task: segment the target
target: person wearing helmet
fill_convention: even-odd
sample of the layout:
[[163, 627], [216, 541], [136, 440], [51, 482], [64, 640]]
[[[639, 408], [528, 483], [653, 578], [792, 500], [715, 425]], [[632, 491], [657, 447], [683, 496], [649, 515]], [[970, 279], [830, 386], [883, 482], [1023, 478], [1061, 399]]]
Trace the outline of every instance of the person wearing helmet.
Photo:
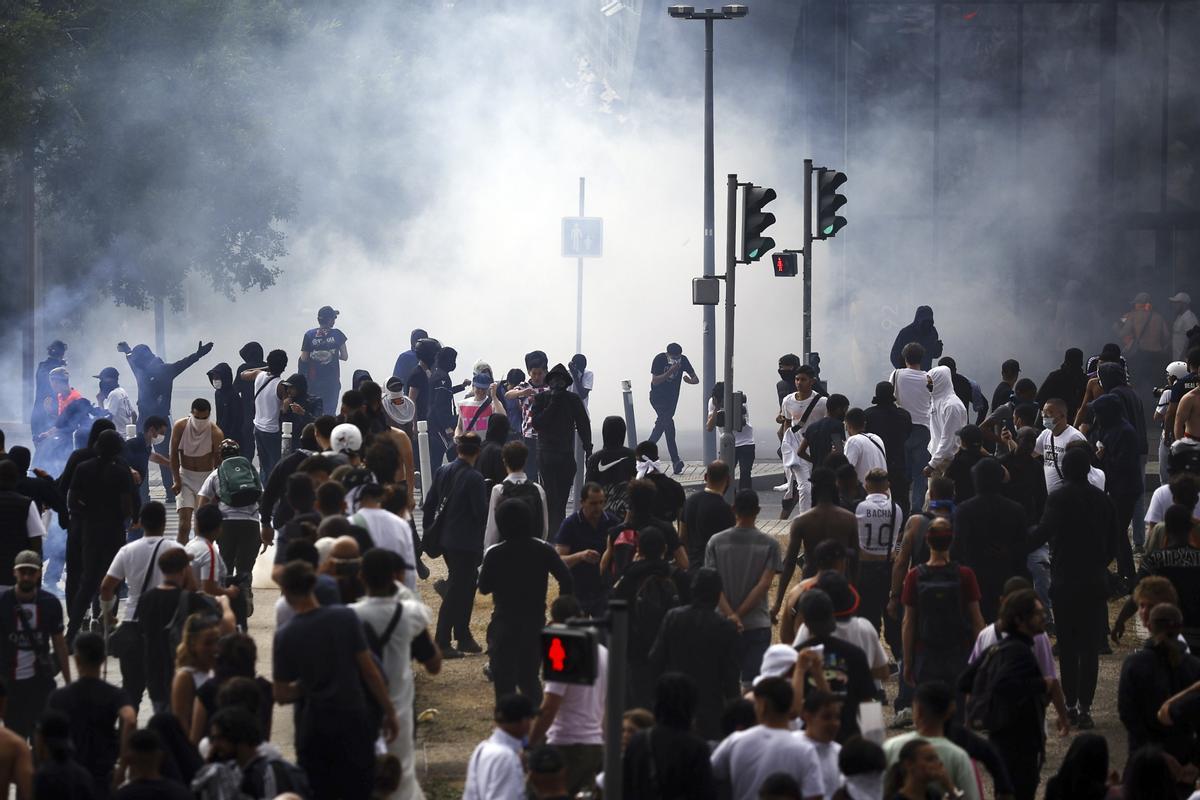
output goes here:
[[263, 487], [258, 473], [249, 459], [243, 456], [238, 441], [226, 438], [219, 445], [220, 463], [206, 478], [198, 493], [199, 507], [216, 503], [223, 519], [217, 541], [220, 555], [231, 576], [247, 576], [240, 582], [247, 588], [260, 547], [259, 505]]
[[361, 461], [361, 453], [363, 446], [363, 434], [356, 425], [349, 423], [343, 423], [335, 426], [330, 435], [330, 445], [329, 450], [325, 455], [339, 465], [346, 464], [357, 466]]
[[1159, 438], [1158, 454], [1160, 483], [1165, 483], [1167, 479], [1167, 464], [1170, 446], [1173, 440], [1173, 426], [1167, 424], [1168, 411], [1178, 403], [1178, 398], [1173, 396], [1182, 387], [1179, 383], [1189, 372], [1185, 361], [1174, 361], [1167, 366], [1165, 387], [1154, 389], [1157, 401], [1152, 420], [1162, 426], [1162, 432]]
[[1186, 394], [1181, 394], [1174, 417], [1173, 430], [1175, 440], [1189, 438], [1193, 440], [1200, 440], [1200, 387], [1197, 383], [1196, 376], [1200, 375], [1200, 348], [1195, 348], [1189, 351], [1187, 362], [1190, 371], [1180, 382]]

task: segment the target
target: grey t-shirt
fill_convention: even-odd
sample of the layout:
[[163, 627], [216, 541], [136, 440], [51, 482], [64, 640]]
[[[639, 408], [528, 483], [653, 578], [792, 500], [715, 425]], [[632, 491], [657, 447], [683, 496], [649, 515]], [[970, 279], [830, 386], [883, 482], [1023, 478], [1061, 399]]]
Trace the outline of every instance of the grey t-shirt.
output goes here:
[[[731, 607], [736, 609], [750, 592], [767, 568], [778, 574], [782, 568], [780, 546], [774, 538], [754, 528], [734, 527], [713, 535], [706, 547], [704, 565], [716, 569], [722, 578], [725, 595]], [[741, 618], [745, 630], [771, 628], [767, 597], [769, 592], [764, 594], [757, 606]]]

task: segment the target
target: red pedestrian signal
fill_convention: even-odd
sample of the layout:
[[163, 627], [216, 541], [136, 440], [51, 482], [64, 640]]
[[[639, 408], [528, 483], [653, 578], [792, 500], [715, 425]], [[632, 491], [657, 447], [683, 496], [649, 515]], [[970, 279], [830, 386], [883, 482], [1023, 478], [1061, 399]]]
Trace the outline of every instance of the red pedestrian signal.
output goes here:
[[793, 277], [798, 275], [798, 253], [773, 253], [772, 260], [774, 271], [774, 275], [778, 277]]
[[552, 624], [541, 632], [541, 644], [543, 675], [544, 680], [566, 683], [590, 685], [596, 679], [597, 645], [593, 630]]

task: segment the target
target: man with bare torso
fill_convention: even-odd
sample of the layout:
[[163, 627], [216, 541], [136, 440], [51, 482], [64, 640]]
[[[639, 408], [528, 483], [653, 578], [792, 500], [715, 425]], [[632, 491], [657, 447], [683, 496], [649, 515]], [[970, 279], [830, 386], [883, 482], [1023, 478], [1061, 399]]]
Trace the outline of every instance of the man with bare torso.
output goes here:
[[172, 428], [170, 444], [170, 458], [173, 481], [172, 491], [176, 495], [179, 520], [177, 541], [181, 544], [186, 544], [190, 535], [192, 516], [198, 502], [198, 495], [204, 482], [220, 462], [219, 450], [224, 434], [211, 418], [211, 404], [205, 398], [197, 398], [192, 402], [190, 415], [175, 422]]

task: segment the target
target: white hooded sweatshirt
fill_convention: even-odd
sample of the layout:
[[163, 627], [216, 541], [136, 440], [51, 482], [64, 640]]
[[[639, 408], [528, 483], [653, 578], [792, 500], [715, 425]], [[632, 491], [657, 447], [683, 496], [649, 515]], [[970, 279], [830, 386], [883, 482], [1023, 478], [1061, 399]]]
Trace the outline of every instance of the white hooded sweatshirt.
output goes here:
[[930, 447], [931, 457], [930, 466], [935, 474], [943, 474], [957, 450], [956, 433], [969, 422], [966, 408], [954, 392], [951, 372], [948, 366], [938, 366], [928, 371], [933, 384], [930, 412], [930, 428], [931, 434]]

